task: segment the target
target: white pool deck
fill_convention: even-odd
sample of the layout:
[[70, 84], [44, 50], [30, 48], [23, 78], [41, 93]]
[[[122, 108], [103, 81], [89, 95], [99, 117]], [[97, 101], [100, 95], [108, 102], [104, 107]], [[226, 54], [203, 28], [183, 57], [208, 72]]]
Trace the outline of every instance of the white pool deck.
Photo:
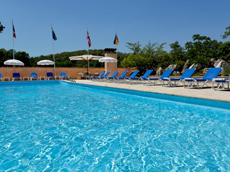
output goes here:
[[230, 102], [230, 90], [224, 90], [216, 91], [212, 88], [208, 87], [202, 89], [192, 88], [185, 88], [181, 85], [180, 85], [176, 87], [172, 87], [157, 85], [152, 86], [140, 84], [133, 84], [121, 83], [103, 82], [87, 80], [75, 80], [76, 83], [99, 86], [116, 88], [134, 90], [148, 92], [158, 93], [172, 95], [188, 97], [198, 98], [214, 100]]

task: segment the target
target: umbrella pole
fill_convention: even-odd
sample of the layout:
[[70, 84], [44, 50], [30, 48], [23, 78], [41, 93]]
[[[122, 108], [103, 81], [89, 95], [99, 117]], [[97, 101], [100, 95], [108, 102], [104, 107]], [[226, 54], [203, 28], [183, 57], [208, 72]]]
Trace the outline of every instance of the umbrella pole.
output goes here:
[[89, 59], [87, 62], [87, 75], [89, 75]]

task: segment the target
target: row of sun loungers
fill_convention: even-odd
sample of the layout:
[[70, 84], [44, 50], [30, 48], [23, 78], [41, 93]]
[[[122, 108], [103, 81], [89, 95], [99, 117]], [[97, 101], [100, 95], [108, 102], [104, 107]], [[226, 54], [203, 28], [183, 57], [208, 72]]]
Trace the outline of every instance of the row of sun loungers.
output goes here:
[[[13, 73], [12, 81], [19, 80], [32, 80], [30, 81], [35, 80], [49, 80], [64, 79], [71, 79], [71, 76], [67, 76], [65, 72], [60, 72], [60, 76], [54, 76], [52, 72], [48, 72], [47, 71], [46, 76], [40, 76], [39, 78], [36, 72], [32, 72], [30, 77], [23, 77], [23, 79], [20, 75], [20, 73]], [[10, 81], [10, 78], [8, 77], [4, 77], [3, 79], [2, 74], [1, 72], [0, 75], [0, 81], [4, 81], [6, 80]]]
[[134, 84], [139, 83], [149, 85], [156, 85], [169, 86], [173, 87], [178, 86], [178, 83], [180, 83], [186, 88], [199, 88], [208, 87], [209, 83], [213, 89], [214, 87], [215, 82], [217, 85], [215, 89], [215, 90], [219, 90], [221, 88], [225, 88], [225, 84], [227, 83], [227, 88], [229, 88], [230, 79], [223, 79], [217, 78], [217, 77], [221, 71], [221, 68], [210, 68], [206, 73], [203, 78], [192, 78], [193, 73], [194, 75], [195, 69], [188, 69], [178, 78], [174, 78], [170, 77], [173, 71], [172, 69], [167, 69], [161, 76], [157, 78], [153, 78], [149, 77], [151, 75], [152, 71], [153, 70], [147, 70], [142, 77], [136, 77], [136, 76], [139, 72], [138, 70], [134, 71], [129, 77], [125, 77], [128, 72], [124, 71], [121, 75], [117, 77], [118, 73], [118, 71], [114, 72], [112, 76], [108, 77], [108, 76], [110, 74], [109, 70], [106, 74], [104, 70], [99, 76], [87, 76], [86, 78], [91, 80], [93, 81], [97, 81], [104, 82], [102, 81], [110, 82], [125, 83]]

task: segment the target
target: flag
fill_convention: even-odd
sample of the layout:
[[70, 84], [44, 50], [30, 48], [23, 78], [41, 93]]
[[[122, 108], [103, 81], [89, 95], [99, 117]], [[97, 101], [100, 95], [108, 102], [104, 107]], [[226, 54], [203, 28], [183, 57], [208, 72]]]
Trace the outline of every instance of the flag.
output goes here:
[[57, 40], [57, 38], [53, 29], [54, 28], [50, 28], [52, 29], [52, 38], [55, 40]]
[[13, 37], [16, 38], [16, 35], [14, 25], [12, 23], [13, 31]]
[[87, 29], [87, 37], [86, 37], [88, 41], [88, 46], [91, 47], [91, 42], [90, 37]]
[[117, 35], [118, 34], [115, 34], [114, 44], [119, 45], [119, 41]]

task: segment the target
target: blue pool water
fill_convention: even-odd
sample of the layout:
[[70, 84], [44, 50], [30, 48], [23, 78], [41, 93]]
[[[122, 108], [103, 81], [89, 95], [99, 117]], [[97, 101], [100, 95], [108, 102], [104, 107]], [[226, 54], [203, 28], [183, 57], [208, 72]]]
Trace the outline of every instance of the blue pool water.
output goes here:
[[[104, 89], [97, 87], [86, 87], [82, 85], [70, 84], [62, 82], [34, 82], [19, 84], [0, 84], [0, 171], [114, 171], [230, 171], [230, 110], [222, 108], [212, 108], [208, 106], [195, 105], [196, 99], [185, 99], [193, 104], [183, 103], [180, 97], [165, 96], [163, 101], [162, 96], [147, 93], [129, 92], [124, 90]], [[207, 104], [216, 104], [220, 107], [229, 107], [227, 103], [207, 101]], [[200, 100], [199, 104], [205, 105], [206, 101]], [[176, 98], [182, 102], [169, 101]]]

